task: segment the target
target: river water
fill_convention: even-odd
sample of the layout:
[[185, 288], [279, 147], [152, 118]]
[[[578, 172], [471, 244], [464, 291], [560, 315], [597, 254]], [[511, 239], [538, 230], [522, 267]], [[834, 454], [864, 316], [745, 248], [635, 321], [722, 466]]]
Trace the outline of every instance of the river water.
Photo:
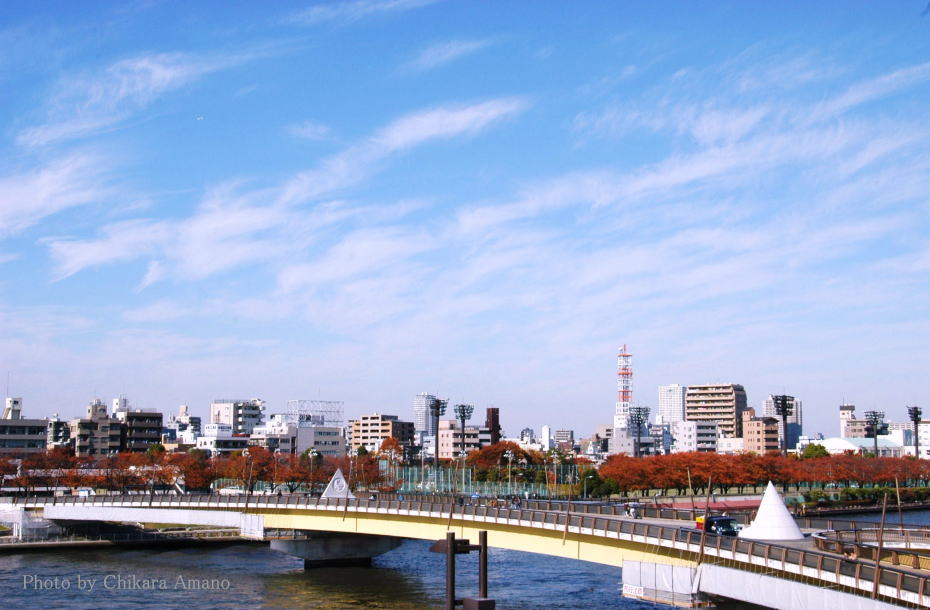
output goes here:
[[[930, 525], [930, 510], [925, 510], [903, 511], [899, 514], [892, 504], [889, 504], [886, 514], [886, 526], [891, 527], [899, 527], [901, 522], [906, 525]], [[836, 515], [834, 519], [853, 520], [861, 520], [871, 522], [879, 523], [881, 519], [881, 510], [874, 512]]]
[[[0, 556], [0, 582], [7, 607], [84, 608], [184, 607], [189, 609], [227, 607], [312, 608], [440, 608], [444, 602], [445, 556], [428, 552], [429, 542], [409, 540], [391, 552], [376, 558], [372, 568], [320, 568], [304, 571], [302, 560], [271, 550], [267, 545], [250, 543], [179, 549], [106, 549], [35, 552]], [[619, 597], [620, 570], [609, 566], [492, 548], [489, 554], [489, 592], [501, 608], [644, 608], [656, 606]], [[457, 590], [459, 596], [477, 596], [477, 553], [458, 557]], [[191, 578], [206, 588], [195, 591]], [[140, 589], [148, 584], [156, 589]]]

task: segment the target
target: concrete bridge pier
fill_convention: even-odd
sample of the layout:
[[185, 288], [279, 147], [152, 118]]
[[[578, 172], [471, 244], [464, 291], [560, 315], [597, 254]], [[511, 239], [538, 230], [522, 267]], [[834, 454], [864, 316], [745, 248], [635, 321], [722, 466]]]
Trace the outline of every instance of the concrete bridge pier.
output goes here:
[[303, 558], [305, 569], [321, 567], [350, 566], [369, 566], [373, 557], [387, 552], [399, 546], [403, 539], [397, 537], [330, 532], [310, 532], [308, 538], [296, 540], [271, 540], [271, 549]]

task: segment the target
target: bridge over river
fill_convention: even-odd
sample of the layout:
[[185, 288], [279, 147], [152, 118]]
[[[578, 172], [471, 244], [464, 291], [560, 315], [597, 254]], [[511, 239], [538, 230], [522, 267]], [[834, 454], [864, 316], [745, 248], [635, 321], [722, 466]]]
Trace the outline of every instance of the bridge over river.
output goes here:
[[0, 510], [40, 513], [47, 519], [60, 522], [77, 521], [150, 522], [239, 528], [243, 538], [269, 540], [273, 548], [306, 558], [307, 566], [369, 558], [392, 549], [403, 538], [439, 540], [450, 530], [458, 537], [476, 540], [481, 529], [487, 531], [489, 546], [600, 563], [624, 568], [624, 592], [633, 597], [695, 605], [714, 598], [727, 598], [778, 608], [839, 608], [930, 607], [927, 575], [920, 562], [901, 561], [896, 553], [894, 566], [886, 563], [886, 556], [874, 553], [869, 557], [817, 548], [811, 538], [795, 542], [763, 542], [706, 533], [692, 529], [693, 522], [655, 516], [632, 520], [610, 505], [528, 502], [521, 508], [460, 503], [449, 497], [414, 497], [407, 499], [326, 499], [294, 495], [272, 496], [165, 495], [101, 495], [88, 497], [42, 498], [7, 498]]

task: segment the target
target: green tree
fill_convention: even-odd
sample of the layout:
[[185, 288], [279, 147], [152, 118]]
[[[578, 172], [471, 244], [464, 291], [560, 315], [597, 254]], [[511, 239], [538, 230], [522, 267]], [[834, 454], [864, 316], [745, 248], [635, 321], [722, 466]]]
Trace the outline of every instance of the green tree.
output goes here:
[[808, 444], [804, 449], [801, 455], [802, 459], [829, 457], [829, 454], [825, 447], [819, 444]]

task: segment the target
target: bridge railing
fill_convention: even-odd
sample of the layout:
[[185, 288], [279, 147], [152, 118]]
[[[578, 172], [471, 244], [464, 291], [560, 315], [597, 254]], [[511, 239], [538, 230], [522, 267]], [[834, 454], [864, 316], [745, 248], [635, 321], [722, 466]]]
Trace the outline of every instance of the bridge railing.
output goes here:
[[[919, 529], [892, 527], [881, 531], [877, 528], [829, 531], [814, 534], [813, 539], [817, 548], [850, 557], [890, 563], [894, 565], [902, 565], [918, 570], [930, 570], [930, 531]], [[881, 538], [882, 550], [879, 549], [879, 538]]]
[[[459, 504], [451, 499], [420, 496], [402, 500], [372, 499], [328, 499], [296, 495], [269, 496], [251, 495], [224, 496], [203, 494], [178, 496], [107, 495], [59, 498], [57, 504], [74, 505], [127, 504], [131, 506], [226, 507], [237, 509], [268, 508], [403, 513], [454, 518], [484, 522], [499, 522], [602, 537], [627, 539], [649, 545], [682, 550], [698, 555], [705, 561], [729, 560], [738, 563], [759, 565], [784, 572], [803, 573], [805, 568], [822, 579], [825, 574], [834, 576], [833, 582], [860, 592], [871, 591], [877, 571], [880, 583], [896, 592], [892, 597], [902, 601], [902, 591], [922, 604], [928, 592], [926, 576], [894, 567], [874, 565], [822, 549], [808, 550], [771, 543], [717, 535], [679, 526], [651, 523], [622, 517], [622, 508], [605, 505], [590, 505], [581, 510], [575, 510], [583, 505], [573, 505], [570, 512], [543, 500], [524, 507], [484, 503]], [[52, 503], [45, 499], [21, 498], [17, 502], [34, 506]], [[841, 577], [845, 577], [848, 584], [840, 584]]]

